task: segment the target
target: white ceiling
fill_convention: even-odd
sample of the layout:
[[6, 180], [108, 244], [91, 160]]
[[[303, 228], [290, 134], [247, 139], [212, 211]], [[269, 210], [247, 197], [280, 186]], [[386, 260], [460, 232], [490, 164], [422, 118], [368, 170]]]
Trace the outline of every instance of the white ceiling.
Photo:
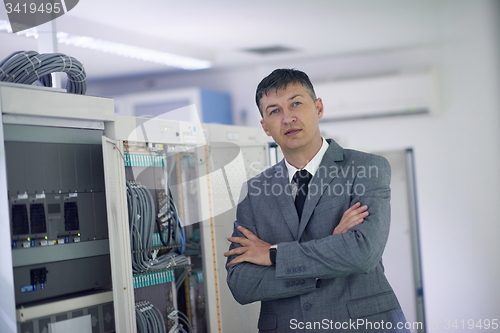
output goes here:
[[[440, 39], [440, 4], [443, 0], [427, 1], [401, 0], [248, 0], [186, 0], [180, 1], [164, 0], [133, 1], [129, 0], [81, 0], [74, 9], [56, 20], [58, 31], [81, 35], [200, 58], [212, 61], [215, 68], [220, 67], [254, 65], [282, 59], [298, 58], [302, 59], [328, 56], [363, 53], [394, 48], [403, 48], [434, 43]], [[75, 57], [84, 64], [89, 79], [140, 74], [154, 72], [165, 72], [174, 69], [159, 65], [64, 45], [59, 45], [59, 52]], [[0, 33], [0, 60], [12, 52], [20, 50], [37, 50], [37, 40], [13, 34]], [[295, 52], [272, 55], [260, 55], [244, 52], [249, 48], [276, 46], [294, 48]], [[4, 6], [0, 6], [0, 20], [8, 20]]]

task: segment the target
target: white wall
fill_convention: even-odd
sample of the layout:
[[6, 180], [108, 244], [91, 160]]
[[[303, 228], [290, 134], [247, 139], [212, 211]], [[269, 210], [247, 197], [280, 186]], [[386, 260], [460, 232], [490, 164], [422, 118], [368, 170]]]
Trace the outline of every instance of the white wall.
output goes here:
[[433, 67], [438, 70], [440, 81], [440, 108], [437, 114], [323, 124], [322, 131], [339, 139], [348, 147], [374, 151], [382, 151], [412, 147], [415, 151], [426, 312], [429, 332], [444, 332], [446, 320], [464, 321], [465, 328], [451, 331], [480, 331], [467, 329], [468, 320], [500, 319], [500, 241], [500, 225], [497, 210], [500, 200], [500, 65], [500, 2], [493, 0], [476, 1], [464, 0], [441, 0], [437, 19], [436, 32], [438, 42], [431, 45], [414, 45], [404, 49], [384, 50], [362, 54], [337, 56], [311, 60], [289, 61], [252, 67], [173, 74], [145, 79], [93, 82], [89, 83], [89, 94], [113, 96], [133, 91], [194, 86], [229, 91], [232, 95], [236, 124], [258, 126], [259, 117], [254, 101], [254, 92], [259, 80], [277, 67], [295, 67], [308, 73], [313, 82], [352, 76], [368, 75]]
[[323, 131], [343, 139], [349, 147], [356, 147], [374, 151], [413, 147], [415, 151], [417, 184], [419, 207], [425, 302], [429, 332], [445, 332], [446, 320], [458, 320], [459, 331], [478, 332], [479, 328], [468, 330], [468, 319], [500, 319], [500, 243], [497, 238], [500, 233], [499, 218], [495, 212], [500, 203], [500, 130], [499, 75], [498, 22], [494, 22], [500, 15], [499, 7], [490, 2], [473, 2], [455, 1], [442, 4], [442, 25], [441, 32], [446, 42], [434, 48], [435, 64], [440, 74], [441, 108], [438, 114], [430, 116], [417, 116], [338, 123], [323, 126]]

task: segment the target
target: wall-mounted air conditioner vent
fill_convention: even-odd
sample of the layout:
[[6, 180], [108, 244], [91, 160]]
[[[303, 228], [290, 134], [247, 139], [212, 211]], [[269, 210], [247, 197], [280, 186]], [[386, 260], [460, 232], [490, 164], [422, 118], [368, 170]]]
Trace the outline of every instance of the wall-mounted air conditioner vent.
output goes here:
[[325, 108], [324, 116], [322, 121], [335, 121], [416, 114], [436, 112], [436, 80], [434, 72], [421, 73], [375, 77], [342, 81], [337, 81], [315, 84], [315, 91], [317, 96], [322, 98]]

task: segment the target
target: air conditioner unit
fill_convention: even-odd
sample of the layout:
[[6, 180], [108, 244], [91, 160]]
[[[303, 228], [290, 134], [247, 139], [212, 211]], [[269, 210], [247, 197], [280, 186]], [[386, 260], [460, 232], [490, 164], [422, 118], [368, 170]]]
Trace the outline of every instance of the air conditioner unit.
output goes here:
[[322, 121], [336, 121], [416, 114], [424, 114], [434, 112], [436, 108], [436, 80], [434, 72], [420, 73], [374, 77], [341, 81], [337, 81], [315, 84], [314, 88], [317, 96], [322, 98], [325, 109]]

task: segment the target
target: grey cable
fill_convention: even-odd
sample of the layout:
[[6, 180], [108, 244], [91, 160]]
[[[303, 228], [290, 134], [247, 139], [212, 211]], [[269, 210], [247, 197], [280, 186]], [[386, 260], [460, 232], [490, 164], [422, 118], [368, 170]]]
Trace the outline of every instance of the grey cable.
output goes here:
[[[158, 257], [153, 256], [152, 242], [155, 224], [155, 213], [154, 200], [151, 194], [147, 188], [133, 182], [127, 182], [127, 197], [129, 216], [132, 257], [132, 267], [135, 274], [153, 271], [171, 269], [190, 264], [186, 256], [178, 254], [175, 250]], [[178, 285], [181, 285], [187, 274], [187, 269], [176, 279]], [[175, 243], [183, 241], [175, 236]], [[180, 234], [180, 230], [176, 229], [176, 234]]]
[[[153, 250], [152, 246], [154, 230], [156, 223], [155, 209], [154, 200], [149, 190], [145, 187], [134, 182], [127, 182], [127, 199], [129, 216], [130, 238], [132, 253], [132, 266], [134, 274], [144, 273], [150, 271], [165, 270], [169, 270], [178, 268], [183, 270], [177, 275], [175, 281], [178, 289], [188, 274], [189, 268], [179, 267], [189, 265], [189, 261], [186, 256], [179, 254], [172, 250], [170, 252], [158, 257], [153, 256]], [[148, 302], [144, 301], [136, 303], [137, 331], [140, 333], [153, 332], [166, 333], [166, 327], [161, 311]], [[182, 315], [177, 318], [187, 326], [189, 332], [193, 332], [191, 324], [185, 315], [179, 312]], [[176, 236], [181, 234], [180, 226], [177, 223]], [[174, 237], [174, 242], [182, 242], [182, 237]], [[187, 332], [181, 326], [176, 332]], [[174, 207], [173, 199], [172, 201], [170, 206]]]
[[160, 310], [154, 305], [147, 301], [138, 301], [135, 306], [137, 329], [138, 333], [166, 333], [166, 328], [164, 320]]
[[184, 313], [176, 309], [166, 316], [170, 319], [175, 321], [176, 319], [179, 320], [186, 325], [189, 331], [189, 333], [193, 333], [194, 331], [190, 321]]
[[83, 66], [76, 58], [59, 53], [40, 54], [34, 51], [18, 51], [13, 53], [0, 62], [0, 81], [27, 84], [31, 85], [38, 80], [45, 86], [52, 86], [52, 82], [51, 73], [59, 72], [63, 72], [67, 74], [66, 90], [70, 93], [80, 94], [84, 95], [86, 91], [86, 74]]

